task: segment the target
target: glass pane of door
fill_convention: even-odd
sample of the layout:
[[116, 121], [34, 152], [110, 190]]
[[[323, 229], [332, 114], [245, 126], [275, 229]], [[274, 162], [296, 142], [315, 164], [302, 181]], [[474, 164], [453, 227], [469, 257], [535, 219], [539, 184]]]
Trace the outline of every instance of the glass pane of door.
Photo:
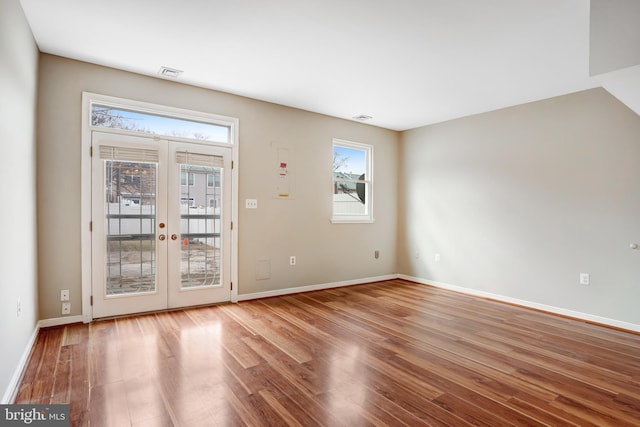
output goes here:
[[157, 163], [128, 162], [115, 160], [104, 160], [105, 192], [104, 196], [106, 247], [105, 255], [106, 289], [107, 296], [156, 292], [156, 270], [157, 266], [155, 240], [156, 216]]
[[201, 287], [221, 286], [221, 235], [222, 189], [222, 168], [180, 164], [180, 233], [181, 245], [180, 268], [180, 289], [191, 289]]

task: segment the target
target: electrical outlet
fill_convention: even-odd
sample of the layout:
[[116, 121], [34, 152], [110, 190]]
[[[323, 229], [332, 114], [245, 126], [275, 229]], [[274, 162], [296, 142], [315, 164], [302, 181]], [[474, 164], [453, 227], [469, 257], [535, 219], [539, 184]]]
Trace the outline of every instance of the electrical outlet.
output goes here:
[[374, 253], [374, 258], [377, 259], [379, 258], [380, 254], [379, 250], [375, 250]]
[[590, 277], [588, 273], [580, 273], [579, 279], [579, 283], [582, 285], [589, 285], [590, 283]]
[[70, 312], [71, 304], [68, 302], [64, 302], [66, 303], [62, 303], [62, 315], [66, 315], [70, 314]]
[[60, 291], [60, 301], [69, 301], [69, 291], [68, 289], [64, 289]]
[[296, 265], [296, 257], [294, 256], [290, 256], [290, 265], [292, 266]]

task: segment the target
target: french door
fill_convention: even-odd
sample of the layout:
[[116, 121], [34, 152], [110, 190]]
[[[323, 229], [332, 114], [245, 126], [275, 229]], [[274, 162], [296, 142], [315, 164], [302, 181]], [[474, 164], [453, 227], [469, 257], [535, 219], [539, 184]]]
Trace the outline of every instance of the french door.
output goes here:
[[92, 277], [93, 317], [97, 318], [218, 302], [230, 300], [231, 219], [231, 149], [218, 146], [112, 133], [92, 132]]

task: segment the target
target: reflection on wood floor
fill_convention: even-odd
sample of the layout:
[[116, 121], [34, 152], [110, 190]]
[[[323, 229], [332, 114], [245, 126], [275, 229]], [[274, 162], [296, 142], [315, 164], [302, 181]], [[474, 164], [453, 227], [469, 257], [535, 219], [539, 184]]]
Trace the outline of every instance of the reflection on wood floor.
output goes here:
[[245, 302], [138, 316], [41, 330], [15, 403], [71, 403], [72, 426], [166, 426], [269, 425], [316, 426], [521, 425], [640, 426], [640, 336], [400, 280]]

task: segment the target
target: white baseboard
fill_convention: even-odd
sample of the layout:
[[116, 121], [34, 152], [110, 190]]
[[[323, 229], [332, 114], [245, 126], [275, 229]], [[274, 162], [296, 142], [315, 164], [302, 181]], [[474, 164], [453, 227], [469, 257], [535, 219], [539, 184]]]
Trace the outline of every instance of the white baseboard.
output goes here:
[[64, 325], [74, 323], [83, 322], [83, 316], [68, 316], [65, 317], [41, 320], [37, 323], [20, 359], [9, 384], [0, 403], [1, 404], [9, 404], [13, 403], [19, 391], [18, 387], [29, 359], [33, 346], [35, 345], [36, 339], [41, 328]]
[[1, 404], [10, 404], [14, 402], [19, 390], [19, 385], [33, 347], [35, 343], [40, 327], [37, 323], [36, 326], [25, 348], [16, 368], [9, 384], [0, 403]]
[[83, 323], [84, 319], [82, 315], [76, 315], [74, 316], [69, 316], [40, 320], [39, 323], [39, 327], [41, 328], [71, 324], [76, 323]]
[[238, 295], [238, 301], [242, 301], [279, 296], [298, 293], [320, 290], [330, 289], [340, 287], [355, 285], [388, 280], [392, 280], [398, 278], [398, 275], [394, 274], [393, 275], [389, 275], [366, 278], [337, 282], [289, 288], [268, 291]]
[[[508, 303], [595, 323], [640, 333], [640, 325], [635, 324], [547, 305], [463, 287], [401, 274], [388, 275], [344, 281], [275, 290], [269, 291], [238, 295], [238, 301], [242, 301], [279, 296], [297, 293], [328, 289], [396, 279], [402, 279], [470, 295]], [[38, 334], [40, 328], [85, 322], [83, 316], [78, 315], [49, 319], [45, 319], [38, 322], [28, 342], [0, 404], [11, 404], [17, 395], [19, 383]]]
[[508, 303], [560, 315], [617, 328], [635, 332], [640, 332], [640, 325], [608, 318], [598, 316], [561, 308], [505, 296], [443, 283], [400, 274], [397, 277], [406, 280], [466, 294]]

